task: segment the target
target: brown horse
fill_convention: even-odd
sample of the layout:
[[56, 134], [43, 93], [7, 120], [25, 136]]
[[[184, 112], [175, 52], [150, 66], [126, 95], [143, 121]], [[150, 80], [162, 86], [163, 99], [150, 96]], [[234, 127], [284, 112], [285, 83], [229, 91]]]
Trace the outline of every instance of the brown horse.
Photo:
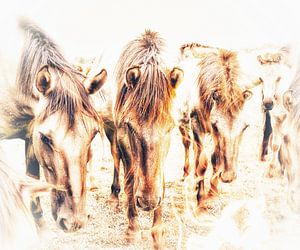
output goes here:
[[[28, 175], [38, 179], [40, 175], [40, 166], [42, 167], [47, 181], [52, 184], [63, 186], [66, 191], [53, 189], [51, 195], [52, 214], [59, 227], [66, 231], [73, 231], [82, 227], [86, 220], [85, 208], [86, 190], [85, 185], [86, 165], [89, 160], [90, 145], [93, 138], [99, 130], [99, 117], [90, 101], [90, 95], [98, 91], [106, 80], [106, 71], [103, 70], [89, 81], [76, 69], [64, 59], [56, 44], [37, 27], [25, 21], [21, 21], [20, 26], [25, 33], [25, 41], [18, 70], [16, 84], [9, 91], [5, 98], [1, 98], [0, 138], [19, 138], [25, 140], [26, 162], [26, 169]], [[32, 202], [31, 209], [37, 223], [41, 225], [42, 213], [39, 198]]]
[[164, 195], [164, 178], [163, 163], [169, 148], [170, 138], [170, 132], [174, 125], [171, 113], [172, 100], [175, 94], [175, 90], [183, 76], [183, 72], [180, 68], [175, 68], [168, 70], [163, 63], [161, 54], [164, 45], [163, 41], [156, 32], [146, 31], [142, 36], [130, 42], [125, 48], [119, 59], [116, 69], [117, 92], [115, 108], [115, 122], [117, 131], [116, 135], [118, 150], [124, 164], [125, 182], [125, 191], [127, 195], [128, 203], [127, 215], [129, 220], [129, 224], [127, 235], [129, 239], [133, 237], [138, 229], [136, 206], [145, 211], [154, 210], [154, 216], [152, 234], [155, 248], [159, 248], [162, 244], [163, 232], [161, 225], [162, 215], [162, 202]]
[[238, 57], [237, 52], [200, 45], [194, 43], [189, 45], [188, 44], [181, 47], [181, 59], [183, 64], [187, 60], [195, 60], [196, 66], [197, 77], [193, 76], [192, 83], [183, 83], [189, 91], [189, 96], [185, 106], [185, 110], [181, 110], [182, 115], [179, 121], [179, 126], [186, 152], [184, 170], [184, 176], [189, 175], [189, 157], [188, 153], [190, 144], [189, 130], [191, 129], [193, 134], [195, 167], [195, 172], [198, 182], [198, 188], [197, 199], [199, 203], [205, 195], [204, 178], [208, 163], [208, 160], [204, 150], [205, 145], [203, 143], [206, 134], [210, 134], [214, 142], [214, 151], [211, 157], [211, 161], [213, 168], [213, 173], [210, 183], [209, 196], [218, 192], [218, 183], [219, 175], [223, 182], [230, 182], [236, 178], [236, 167], [240, 141], [244, 132], [248, 126], [248, 121], [242, 114], [242, 110], [246, 101], [252, 96], [252, 92], [246, 88], [256, 85], [256, 81], [249, 83], [249, 85], [239, 85], [238, 81], [240, 72]]

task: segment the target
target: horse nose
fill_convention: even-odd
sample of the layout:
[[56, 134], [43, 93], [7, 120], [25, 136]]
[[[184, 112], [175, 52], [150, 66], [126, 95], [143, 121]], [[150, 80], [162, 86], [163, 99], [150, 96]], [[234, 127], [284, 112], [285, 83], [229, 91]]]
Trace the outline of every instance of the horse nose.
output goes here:
[[84, 221], [71, 219], [64, 218], [60, 218], [59, 220], [58, 218], [58, 225], [63, 231], [68, 232], [74, 232], [80, 229], [84, 226]]
[[263, 101], [263, 106], [265, 110], [272, 110], [272, 109], [274, 105], [273, 100], [270, 98], [265, 98]]
[[137, 196], [136, 199], [136, 203], [139, 208], [145, 211], [150, 211], [158, 207], [161, 203], [161, 197], [152, 198], [148, 198], [144, 196]]

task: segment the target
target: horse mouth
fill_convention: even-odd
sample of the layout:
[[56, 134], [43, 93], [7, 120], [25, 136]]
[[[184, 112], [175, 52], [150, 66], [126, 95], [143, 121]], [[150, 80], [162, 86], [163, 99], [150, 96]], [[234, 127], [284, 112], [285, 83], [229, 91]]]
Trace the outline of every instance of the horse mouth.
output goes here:
[[59, 229], [60, 227], [64, 232], [68, 233], [66, 232], [73, 232], [77, 231], [83, 227], [83, 224], [79, 222], [75, 222], [71, 223], [68, 222], [67, 219], [62, 218], [62, 220], [61, 218], [58, 222]]
[[150, 211], [155, 210], [159, 205], [160, 207], [161, 202], [161, 198], [158, 198], [157, 202], [156, 200], [144, 200], [139, 197], [137, 197], [136, 200], [136, 204], [138, 208], [144, 211]]

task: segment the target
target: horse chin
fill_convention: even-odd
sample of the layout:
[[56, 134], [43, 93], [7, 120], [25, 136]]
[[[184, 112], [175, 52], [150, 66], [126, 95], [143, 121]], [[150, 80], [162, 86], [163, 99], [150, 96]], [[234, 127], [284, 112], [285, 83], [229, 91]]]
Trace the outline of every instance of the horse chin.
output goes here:
[[233, 170], [227, 170], [229, 171], [225, 171], [220, 174], [220, 175], [222, 182], [227, 183], [229, 183], [236, 179], [237, 175], [235, 171]]
[[59, 210], [53, 210], [52, 213], [54, 219], [58, 228], [59, 228], [65, 232], [73, 232], [77, 231], [85, 226], [86, 222], [87, 222], [88, 218], [85, 214], [78, 214], [76, 215], [72, 213], [58, 209]]

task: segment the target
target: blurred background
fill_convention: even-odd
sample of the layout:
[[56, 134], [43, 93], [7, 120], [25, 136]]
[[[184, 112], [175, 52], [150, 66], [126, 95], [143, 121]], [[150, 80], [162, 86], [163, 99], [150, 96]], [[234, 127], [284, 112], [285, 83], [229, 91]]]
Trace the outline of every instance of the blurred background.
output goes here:
[[13, 0], [7, 1], [1, 0], [0, 10], [1, 50], [2, 54], [10, 52], [12, 54], [17, 52], [18, 37], [14, 34], [16, 29], [15, 19], [19, 16], [28, 17], [39, 25], [59, 44], [66, 55], [70, 57], [82, 56], [87, 57], [95, 56], [104, 52], [114, 55], [129, 40], [141, 33], [147, 28], [158, 31], [166, 40], [170, 48], [186, 42], [195, 41], [205, 44], [227, 48], [254, 47], [277, 42], [297, 41], [300, 35], [298, 29], [300, 22], [298, 11], [297, 1], [269, 0], [183, 0], [167, 0], [163, 1], [157, 0], [112, 0], [108, 1], [98, 0], [39, 0]]
[[[177, 58], [178, 48], [183, 43], [196, 42], [213, 46], [237, 49], [259, 47], [270, 44], [297, 43], [300, 39], [300, 23], [298, 1], [265, 0], [125, 0], [97, 0], [0, 0], [0, 85], [13, 83], [23, 38], [17, 28], [17, 18], [27, 17], [41, 27], [60, 47], [65, 56], [72, 61], [80, 57], [86, 58], [103, 57], [103, 67], [107, 68], [111, 77], [114, 65], [124, 45], [147, 29], [157, 30], [166, 41], [168, 54], [171, 60]], [[241, 145], [241, 154], [239, 162], [239, 178], [231, 185], [222, 184], [222, 194], [206, 212], [215, 219], [220, 217], [222, 209], [234, 200], [246, 199], [263, 200], [262, 204], [258, 202], [251, 211], [257, 211], [266, 216], [266, 221], [258, 220], [252, 228], [255, 234], [242, 238], [241, 249], [249, 249], [249, 242], [257, 242], [258, 236], [265, 237], [267, 243], [260, 243], [263, 249], [298, 249], [299, 243], [299, 224], [299, 218], [289, 217], [285, 203], [287, 182], [285, 178], [273, 180], [262, 178], [266, 164], [258, 162], [259, 144], [261, 140], [262, 127], [257, 110], [260, 106], [260, 99], [253, 98], [252, 116], [256, 118], [258, 124], [247, 131]], [[96, 156], [95, 166], [98, 171], [99, 190], [89, 193], [88, 207], [92, 215], [91, 220], [86, 228], [75, 234], [67, 235], [57, 229], [51, 217], [49, 201], [45, 201], [44, 212], [52, 233], [46, 241], [44, 249], [124, 249], [125, 244], [123, 235], [127, 225], [125, 209], [125, 194], [121, 193], [121, 212], [116, 214], [106, 202], [109, 198], [113, 167], [107, 140], [103, 145], [104, 156], [99, 152]], [[188, 197], [182, 195], [187, 184], [179, 181], [182, 175], [183, 149], [178, 132], [174, 130], [176, 142], [172, 144], [168, 158], [167, 185], [164, 219], [167, 223], [167, 237], [168, 249], [193, 249], [197, 247], [209, 246], [204, 242], [201, 246], [201, 237], [209, 232], [213, 226], [206, 226], [206, 216], [196, 220], [193, 216], [186, 216]], [[2, 152], [11, 163], [24, 171], [24, 142], [6, 141]], [[137, 248], [150, 249], [151, 241], [148, 233], [151, 223], [148, 215], [143, 214], [140, 220], [144, 235]], [[265, 225], [271, 229], [267, 232], [261, 233]], [[207, 238], [212, 242], [219, 242], [214, 238]], [[225, 232], [223, 223], [219, 228], [223, 228], [221, 235]], [[232, 232], [228, 226], [226, 230], [229, 234]], [[132, 245], [126, 249], [136, 249]]]

